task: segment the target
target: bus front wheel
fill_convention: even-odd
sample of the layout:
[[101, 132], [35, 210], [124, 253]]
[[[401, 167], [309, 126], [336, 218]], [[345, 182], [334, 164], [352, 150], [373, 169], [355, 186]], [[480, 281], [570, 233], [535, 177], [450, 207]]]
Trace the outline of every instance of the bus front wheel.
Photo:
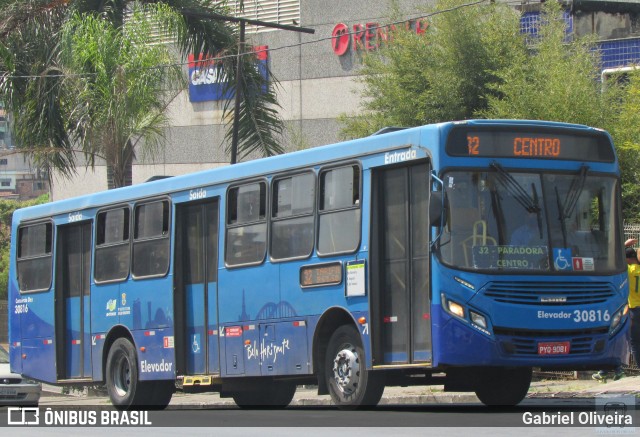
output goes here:
[[384, 388], [384, 381], [381, 376], [367, 370], [364, 351], [358, 331], [352, 326], [346, 325], [337, 329], [330, 338], [328, 345], [325, 366], [325, 378], [332, 400], [339, 408], [346, 409], [366, 408], [375, 406], [381, 398]]
[[113, 344], [109, 350], [106, 365], [106, 384], [108, 393], [112, 403], [117, 409], [124, 410], [139, 406], [145, 405], [147, 398], [147, 391], [139, 380], [139, 373], [137, 357], [135, 349], [131, 342], [125, 338], [118, 338]]
[[524, 399], [529, 389], [532, 377], [532, 368], [485, 368], [478, 371], [476, 388], [475, 392], [480, 401], [488, 406], [512, 406], [516, 405]]

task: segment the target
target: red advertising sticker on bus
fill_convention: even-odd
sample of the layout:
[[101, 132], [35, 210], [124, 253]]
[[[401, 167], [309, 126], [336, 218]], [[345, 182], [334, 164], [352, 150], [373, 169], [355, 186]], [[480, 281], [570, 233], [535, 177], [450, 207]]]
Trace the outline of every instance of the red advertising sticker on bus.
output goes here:
[[234, 326], [230, 327], [226, 327], [225, 330], [225, 335], [228, 337], [238, 337], [242, 336], [242, 334], [243, 330], [241, 326]]

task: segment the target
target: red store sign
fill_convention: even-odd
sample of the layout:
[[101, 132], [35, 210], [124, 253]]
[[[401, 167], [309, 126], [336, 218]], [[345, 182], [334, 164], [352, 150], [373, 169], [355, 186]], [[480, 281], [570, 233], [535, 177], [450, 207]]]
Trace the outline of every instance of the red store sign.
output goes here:
[[[378, 49], [384, 43], [392, 40], [392, 34], [396, 29], [395, 25], [380, 26], [380, 24], [375, 22], [368, 22], [364, 24], [354, 24], [351, 29], [345, 23], [339, 23], [335, 25], [332, 33], [332, 47], [335, 54], [339, 56], [345, 55], [350, 49], [370, 51]], [[421, 34], [425, 33], [429, 25], [425, 18], [424, 19], [408, 20], [405, 25], [407, 30], [414, 30], [417, 34]]]

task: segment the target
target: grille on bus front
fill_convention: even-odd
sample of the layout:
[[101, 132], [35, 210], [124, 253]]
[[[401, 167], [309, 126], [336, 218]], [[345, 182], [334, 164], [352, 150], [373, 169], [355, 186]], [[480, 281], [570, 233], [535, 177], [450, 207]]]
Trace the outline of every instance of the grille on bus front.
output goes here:
[[594, 352], [599, 352], [604, 348], [605, 340], [601, 337], [608, 332], [608, 328], [601, 328], [570, 331], [544, 331], [518, 330], [495, 327], [494, 331], [504, 352], [508, 354], [524, 356], [529, 355], [538, 355], [537, 347], [539, 342], [544, 341], [569, 341], [570, 345], [569, 351], [569, 355], [577, 355], [588, 354]]
[[498, 302], [529, 305], [578, 305], [601, 303], [614, 296], [615, 292], [608, 283], [599, 282], [591, 283], [578, 283], [530, 282], [492, 282], [485, 288], [484, 295]]

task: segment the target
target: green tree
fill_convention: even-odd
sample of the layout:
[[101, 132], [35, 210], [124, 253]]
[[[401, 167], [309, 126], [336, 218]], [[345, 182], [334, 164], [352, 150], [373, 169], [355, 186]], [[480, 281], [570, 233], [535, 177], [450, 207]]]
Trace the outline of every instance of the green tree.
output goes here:
[[[79, 87], [78, 82], [91, 83], [90, 75], [70, 86], [68, 73], [74, 68], [79, 78], [86, 73], [98, 74], [100, 66], [89, 61], [88, 65], [67, 64], [75, 59], [65, 52], [69, 46], [62, 37], [69, 34], [69, 26], [64, 24], [79, 17], [97, 17], [108, 22], [123, 35], [132, 38], [124, 29], [131, 24], [123, 19], [126, 8], [132, 3], [119, 0], [94, 1], [88, 0], [0, 0], [0, 93], [13, 119], [14, 138], [19, 147], [32, 155], [39, 166], [46, 169], [56, 168], [63, 176], [72, 176], [76, 171], [76, 150], [85, 153], [89, 167], [95, 164], [95, 154], [102, 150], [108, 160], [117, 159], [124, 161], [132, 154], [132, 141], [149, 138], [152, 147], [160, 137], [156, 129], [141, 129], [129, 141], [121, 143], [122, 151], [114, 154], [103, 148], [107, 140], [97, 138], [98, 130], [105, 121], [92, 112], [93, 108], [83, 107], [80, 97], [87, 96], [86, 88]], [[227, 55], [237, 52], [238, 35], [235, 27], [224, 21], [209, 19], [206, 13], [227, 13], [224, 3], [211, 0], [142, 0], [139, 4], [165, 6], [179, 15], [156, 14], [153, 18], [175, 35], [177, 52], [184, 58], [189, 53], [204, 53], [210, 56], [223, 54], [221, 64], [230, 89], [236, 87], [235, 58]], [[277, 115], [277, 104], [272, 86], [264, 93], [265, 80], [258, 68], [255, 55], [242, 56], [243, 65], [241, 80], [244, 90], [240, 114], [240, 131], [239, 156], [243, 157], [257, 149], [265, 156], [283, 152], [279, 140], [283, 126]], [[124, 64], [110, 70], [118, 72], [113, 82], [126, 83]], [[230, 127], [232, 106], [225, 106], [225, 119]], [[126, 93], [133, 93], [137, 89], [126, 87]], [[103, 85], [95, 82], [95, 89]]]
[[363, 111], [358, 115], [346, 114], [339, 117], [344, 126], [341, 134], [346, 138], [354, 138], [368, 135], [386, 126], [402, 126], [407, 127], [448, 120], [468, 119], [486, 106], [488, 96], [495, 92], [488, 86], [497, 80], [496, 72], [511, 64], [523, 49], [522, 39], [519, 33], [519, 15], [505, 3], [495, 3], [469, 6], [465, 7], [463, 0], [440, 0], [429, 18], [429, 25], [424, 35], [400, 27], [394, 31], [390, 42], [378, 51], [364, 55], [361, 81], [364, 85], [363, 98]]
[[622, 203], [623, 215], [626, 221], [640, 223], [640, 73], [629, 74], [629, 83], [623, 88], [618, 109], [612, 111], [617, 116], [610, 130], [616, 144], [621, 170], [622, 194]]
[[501, 118], [547, 120], [585, 124], [596, 127], [609, 128], [613, 119], [611, 107], [616, 104], [617, 87], [611, 87], [604, 92], [599, 80], [600, 70], [600, 58], [595, 38], [591, 36], [580, 38], [566, 34], [566, 23], [561, 5], [556, 2], [547, 2], [543, 4], [536, 36], [531, 37], [524, 50], [519, 50], [511, 63], [505, 65], [503, 69], [495, 73], [500, 79], [493, 84], [493, 93], [487, 95], [488, 107], [475, 112], [481, 118]]
[[[132, 18], [125, 27], [115, 27], [112, 22], [102, 19], [99, 15], [74, 13], [64, 24], [61, 34], [61, 64], [66, 68], [63, 86], [67, 94], [74, 97], [64, 100], [69, 107], [66, 111], [75, 125], [82, 132], [77, 141], [92, 166], [96, 157], [103, 158], [108, 164], [109, 188], [130, 184], [129, 178], [138, 143], [142, 143], [141, 152], [152, 157], [164, 143], [164, 128], [168, 126], [167, 106], [177, 93], [166, 90], [181, 90], [184, 82], [181, 67], [176, 63], [165, 45], [152, 44], [150, 20], [143, 19], [149, 8], [135, 9]], [[153, 8], [155, 16], [166, 14], [170, 17], [172, 13], [164, 4]]]
[[6, 301], [8, 294], [8, 281], [10, 254], [11, 232], [12, 219], [13, 213], [16, 209], [48, 202], [49, 200], [48, 193], [33, 200], [26, 201], [4, 200], [0, 200], [0, 301]]

